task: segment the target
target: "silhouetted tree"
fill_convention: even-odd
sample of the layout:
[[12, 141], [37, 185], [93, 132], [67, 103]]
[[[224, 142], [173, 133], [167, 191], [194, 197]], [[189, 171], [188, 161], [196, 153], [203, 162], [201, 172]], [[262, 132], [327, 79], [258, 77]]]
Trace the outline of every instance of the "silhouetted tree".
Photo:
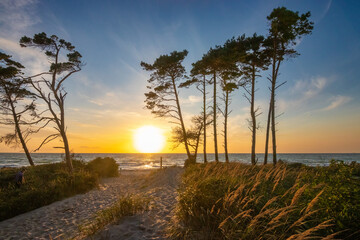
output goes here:
[[246, 38], [244, 34], [236, 39], [229, 40], [226, 44], [233, 49], [233, 51], [237, 53], [237, 60], [241, 67], [242, 74], [246, 84], [242, 85], [245, 91], [244, 95], [250, 104], [250, 114], [251, 118], [249, 121], [249, 128], [252, 134], [251, 155], [251, 162], [254, 166], [256, 163], [256, 156], [255, 152], [256, 144], [256, 130], [260, 127], [257, 123], [256, 118], [260, 115], [259, 108], [255, 108], [255, 106], [256, 78], [261, 76], [259, 72], [268, 68], [269, 62], [267, 55], [264, 52], [263, 44], [264, 38], [263, 36], [259, 36], [255, 33], [252, 37], [248, 37]]
[[213, 85], [213, 107], [212, 105], [213, 117], [212, 119], [213, 123], [214, 145], [215, 161], [218, 162], [219, 160], [218, 152], [217, 133], [217, 111], [218, 107], [217, 102], [217, 86], [218, 82], [217, 79], [219, 76], [221, 74], [229, 68], [229, 61], [228, 57], [225, 53], [226, 50], [222, 46], [217, 46], [213, 49], [212, 47], [202, 58], [203, 63], [206, 67], [206, 73], [212, 77], [211, 82]]
[[224, 142], [225, 160], [228, 164], [229, 160], [228, 151], [228, 118], [232, 111], [229, 107], [231, 103], [231, 94], [234, 90], [238, 89], [239, 85], [243, 86], [243, 82], [239, 78], [241, 74], [240, 70], [237, 65], [237, 53], [230, 47], [225, 43], [223, 47], [223, 54], [222, 59], [226, 62], [226, 66], [223, 70], [219, 75], [221, 80], [220, 82], [223, 95], [222, 94], [222, 99], [224, 103], [224, 108], [223, 110], [219, 108], [219, 110], [224, 117], [224, 128], [223, 132], [224, 136]]
[[[204, 125], [203, 115], [201, 114], [199, 115], [193, 116], [191, 120], [192, 126], [188, 129], [187, 130], [187, 135], [186, 133], [188, 145], [192, 150], [193, 156], [193, 158], [191, 163], [196, 163], [197, 156], [199, 147], [203, 139], [202, 138], [202, 134], [205, 128]], [[172, 141], [174, 145], [174, 149], [177, 148], [180, 144], [184, 144], [184, 140], [182, 131], [181, 127], [176, 127], [172, 129]], [[206, 121], [208, 126], [210, 123], [211, 125], [211, 121]], [[207, 114], [206, 118], [210, 118], [210, 114]]]
[[271, 121], [273, 152], [273, 164], [277, 164], [276, 139], [275, 104], [276, 90], [286, 82], [278, 84], [277, 80], [279, 73], [279, 67], [284, 60], [295, 57], [299, 54], [294, 48], [297, 43], [297, 40], [303, 36], [311, 33], [313, 28], [313, 22], [309, 22], [310, 12], [299, 15], [299, 13], [291, 11], [284, 7], [274, 8], [271, 14], [267, 17], [270, 27], [268, 36], [264, 43], [269, 59], [270, 57], [272, 73], [269, 79], [271, 83], [271, 94], [267, 125], [265, 152], [264, 163], [265, 165], [267, 163], [268, 151], [269, 127]]
[[207, 112], [207, 95], [206, 86], [207, 86], [209, 82], [206, 78], [207, 73], [208, 74], [206, 66], [203, 60], [200, 60], [195, 63], [192, 64], [191, 76], [193, 77], [193, 78], [184, 82], [179, 85], [179, 87], [188, 87], [194, 84], [195, 84], [196, 88], [202, 93], [203, 100], [202, 107], [202, 118], [201, 118], [203, 121], [202, 125], [204, 126], [203, 131], [203, 147], [204, 163], [208, 162], [207, 161], [206, 144], [207, 130], [209, 115]]
[[225, 160], [228, 164], [229, 161], [228, 150], [228, 133], [227, 129], [228, 125], [228, 118], [232, 111], [232, 110], [228, 109], [231, 103], [231, 94], [234, 90], [238, 89], [238, 84], [234, 82], [230, 82], [228, 81], [230, 80], [225, 77], [222, 82], [222, 88], [223, 94], [222, 99], [224, 102], [224, 110], [223, 110], [219, 108], [219, 110], [222, 114], [224, 117], [224, 131], [223, 129], [224, 137], [224, 146], [225, 156]]
[[[81, 55], [71, 43], [59, 38], [55, 35], [49, 37], [44, 33], [35, 34], [33, 38], [25, 36], [20, 39], [20, 45], [23, 47], [32, 47], [39, 48], [44, 51], [50, 64], [49, 71], [47, 72], [40, 73], [30, 78], [30, 82], [34, 90], [36, 96], [44, 101], [47, 107], [48, 117], [44, 118], [46, 122], [45, 126], [49, 123], [54, 123], [57, 132], [46, 137], [37, 149], [38, 150], [45, 144], [59, 137], [61, 137], [64, 146], [59, 148], [63, 148], [65, 152], [65, 159], [69, 172], [73, 171], [72, 163], [68, 139], [66, 133], [65, 114], [65, 110], [64, 106], [67, 93], [63, 86], [64, 81], [70, 77], [73, 74], [80, 71], [83, 64], [81, 60]], [[60, 57], [64, 55], [64, 52], [67, 52], [66, 58], [66, 62], [61, 62]]]
[[[0, 52], [0, 109], [1, 113], [4, 117], [1, 119], [1, 123], [7, 125], [14, 127], [14, 132], [1, 137], [0, 141], [8, 145], [12, 144], [17, 145], [20, 143], [31, 166], [35, 166], [27, 146], [27, 137], [33, 132], [30, 127], [31, 123], [24, 118], [28, 114], [33, 117], [36, 117], [34, 99], [28, 104], [20, 104], [25, 99], [30, 99], [34, 97], [33, 94], [26, 89], [26, 81], [21, 77], [23, 66], [18, 62], [12, 60], [10, 56]], [[22, 130], [20, 125], [26, 125], [26, 129]]]
[[153, 64], [149, 64], [141, 61], [141, 66], [147, 71], [151, 72], [150, 78], [148, 81], [150, 85], [147, 87], [151, 90], [147, 93], [145, 93], [146, 99], [145, 101], [147, 109], [151, 110], [151, 113], [158, 117], [170, 118], [174, 120], [173, 123], [180, 125], [183, 141], [189, 161], [193, 158], [190, 151], [187, 139], [187, 134], [181, 110], [177, 87], [178, 87], [178, 82], [185, 77], [185, 69], [182, 62], [188, 53], [187, 49], [180, 52], [175, 51], [170, 53], [170, 55], [162, 55], [155, 60]]

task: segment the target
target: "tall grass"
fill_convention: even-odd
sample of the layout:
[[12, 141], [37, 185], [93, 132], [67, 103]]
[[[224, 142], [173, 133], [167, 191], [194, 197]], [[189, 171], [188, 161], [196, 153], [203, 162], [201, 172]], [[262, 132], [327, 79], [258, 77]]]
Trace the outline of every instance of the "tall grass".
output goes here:
[[183, 176], [183, 185], [179, 191], [179, 200], [173, 225], [169, 231], [169, 237], [177, 239], [306, 239], [318, 237], [326, 237], [330, 239], [337, 237], [344, 238], [353, 234], [351, 238], [360, 236], [357, 232], [360, 228], [360, 182], [357, 177], [360, 169], [358, 164], [347, 165], [340, 162], [332, 162], [330, 167], [313, 168], [300, 165], [293, 165], [279, 164], [275, 167], [271, 166], [251, 166], [239, 163], [232, 163], [228, 164], [216, 163], [198, 165], [187, 168]]
[[117, 222], [126, 216], [131, 216], [137, 213], [149, 210], [150, 199], [139, 195], [127, 195], [121, 197], [110, 207], [99, 211], [92, 220], [79, 226], [79, 229], [82, 237], [91, 236], [95, 234], [100, 230], [104, 228], [106, 225]]

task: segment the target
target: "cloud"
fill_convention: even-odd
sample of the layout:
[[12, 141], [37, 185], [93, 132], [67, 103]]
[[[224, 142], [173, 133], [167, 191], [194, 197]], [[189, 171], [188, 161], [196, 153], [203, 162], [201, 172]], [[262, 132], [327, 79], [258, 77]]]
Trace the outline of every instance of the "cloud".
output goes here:
[[31, 76], [39, 73], [47, 71], [49, 67], [48, 59], [46, 58], [45, 54], [37, 49], [29, 48], [24, 48], [20, 47], [18, 40], [13, 40], [0, 37], [0, 45], [2, 50], [7, 54], [12, 55], [14, 60], [19, 62], [25, 66], [24, 73], [25, 71], [25, 75]]
[[300, 80], [296, 81], [295, 85], [289, 91], [290, 95], [286, 99], [280, 98], [277, 100], [276, 105], [280, 112], [283, 112], [288, 109], [292, 109], [301, 106], [305, 105], [311, 100], [320, 95], [329, 83], [331, 79], [319, 76], [317, 77], [313, 77], [307, 80]]
[[320, 110], [327, 111], [332, 110], [341, 106], [349, 102], [350, 100], [351, 102], [351, 97], [338, 95], [338, 96], [333, 97], [331, 103], [326, 107]]
[[37, 8], [38, 0], [0, 0], [0, 16], [1, 36], [7, 36], [7, 38], [12, 38], [17, 37], [21, 33], [25, 32], [30, 27], [42, 21], [40, 20], [36, 12]]
[[197, 103], [202, 102], [202, 98], [201, 96], [197, 96], [191, 95], [186, 98], [181, 98], [180, 101], [181, 104], [188, 104], [192, 105]]

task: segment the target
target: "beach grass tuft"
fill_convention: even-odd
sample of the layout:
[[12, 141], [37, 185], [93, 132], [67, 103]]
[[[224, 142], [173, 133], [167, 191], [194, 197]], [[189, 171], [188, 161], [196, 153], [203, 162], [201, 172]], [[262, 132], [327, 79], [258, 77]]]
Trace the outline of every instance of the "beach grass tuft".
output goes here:
[[106, 226], [106, 225], [119, 222], [122, 218], [126, 216], [130, 216], [149, 210], [150, 203], [150, 199], [146, 197], [139, 195], [125, 195], [127, 196], [122, 196], [111, 206], [96, 213], [94, 218], [87, 222], [79, 226], [80, 236], [91, 236], [95, 234]]

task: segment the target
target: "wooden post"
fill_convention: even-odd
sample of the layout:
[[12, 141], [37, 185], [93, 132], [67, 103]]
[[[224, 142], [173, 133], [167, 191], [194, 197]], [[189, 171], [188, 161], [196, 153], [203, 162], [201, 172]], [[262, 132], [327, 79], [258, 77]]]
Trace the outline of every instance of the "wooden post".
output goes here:
[[160, 157], [160, 169], [162, 169], [162, 157]]

